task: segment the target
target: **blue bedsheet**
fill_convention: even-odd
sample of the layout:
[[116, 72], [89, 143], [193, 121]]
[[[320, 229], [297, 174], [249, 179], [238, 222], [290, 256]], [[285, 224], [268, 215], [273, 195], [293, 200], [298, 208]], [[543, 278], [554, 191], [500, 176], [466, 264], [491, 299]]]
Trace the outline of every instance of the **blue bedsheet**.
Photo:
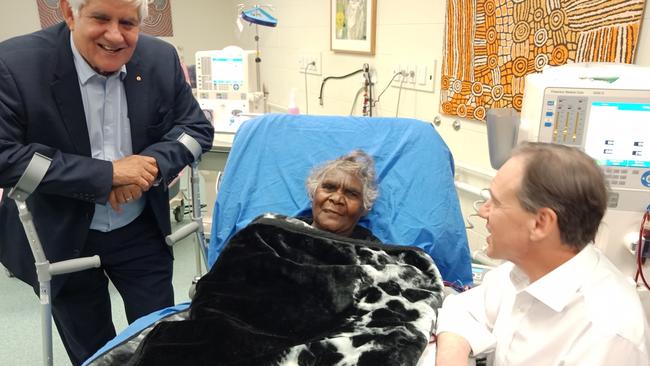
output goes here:
[[170, 315], [175, 314], [186, 309], [190, 306], [190, 302], [185, 302], [146, 315], [138, 319], [129, 325], [126, 329], [121, 332], [114, 338], [108, 342], [83, 363], [82, 366], [86, 366], [105, 353], [117, 346], [127, 341], [155, 322]]
[[375, 157], [380, 194], [371, 212], [359, 223], [371, 230], [383, 242], [421, 247], [433, 257], [444, 280], [465, 285], [472, 283], [470, 258], [465, 229], [453, 180], [453, 159], [447, 146], [430, 123], [411, 119], [328, 116], [301, 116], [271, 114], [245, 122], [236, 135], [227, 162], [213, 213], [213, 223], [208, 253], [210, 266], [214, 263], [228, 240], [233, 234], [247, 225], [252, 219], [265, 212], [273, 212], [292, 216], [309, 213], [311, 209], [304, 183], [310, 171], [314, 166], [359, 148]]

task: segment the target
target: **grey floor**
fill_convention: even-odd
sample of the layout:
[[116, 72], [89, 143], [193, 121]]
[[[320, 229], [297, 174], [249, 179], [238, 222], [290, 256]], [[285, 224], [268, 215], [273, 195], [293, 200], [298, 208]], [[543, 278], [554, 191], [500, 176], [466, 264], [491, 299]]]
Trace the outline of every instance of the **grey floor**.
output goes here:
[[[42, 358], [40, 308], [38, 299], [30, 287], [19, 280], [7, 276], [3, 268], [0, 272], [0, 365], [11, 366], [39, 365], [43, 364]], [[196, 271], [195, 246], [194, 235], [181, 241], [174, 246], [175, 261], [173, 283], [175, 291], [175, 302], [179, 303], [189, 301], [188, 290]], [[110, 288], [113, 311], [113, 319], [118, 332], [125, 328], [127, 324], [123, 308], [123, 302], [114, 287]], [[71, 365], [53, 324], [53, 356], [54, 365]], [[174, 225], [178, 227], [188, 221]]]

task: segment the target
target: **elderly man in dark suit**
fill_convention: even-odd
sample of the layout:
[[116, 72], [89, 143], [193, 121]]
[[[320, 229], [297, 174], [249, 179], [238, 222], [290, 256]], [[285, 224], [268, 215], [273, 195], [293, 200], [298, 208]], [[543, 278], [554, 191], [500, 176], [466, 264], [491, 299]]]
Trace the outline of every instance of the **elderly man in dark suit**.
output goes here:
[[[53, 317], [72, 362], [78, 365], [115, 335], [107, 287], [109, 278], [123, 297], [129, 322], [153, 311], [173, 304], [172, 271], [172, 254], [162, 238], [170, 232], [167, 184], [194, 158], [190, 149], [178, 140], [183, 133], [196, 140], [204, 152], [210, 148], [214, 130], [205, 118], [184, 79], [177, 54], [172, 46], [160, 40], [139, 34], [141, 21], [147, 14], [147, 0], [60, 0], [65, 23], [0, 43], [0, 188], [14, 186], [34, 154], [38, 152], [52, 159], [52, 163], [42, 183], [27, 201], [48, 259], [56, 261], [97, 254], [102, 258], [102, 268], [56, 277], [52, 281]], [[18, 217], [15, 201], [3, 199], [0, 206], [0, 258], [3, 264], [19, 278], [37, 288], [34, 260]]]

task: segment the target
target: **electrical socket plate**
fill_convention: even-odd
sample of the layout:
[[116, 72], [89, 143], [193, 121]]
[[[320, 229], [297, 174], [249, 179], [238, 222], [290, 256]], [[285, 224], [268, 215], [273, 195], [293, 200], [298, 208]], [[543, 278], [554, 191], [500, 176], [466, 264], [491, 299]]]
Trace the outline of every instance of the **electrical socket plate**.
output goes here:
[[322, 75], [321, 62], [322, 64], [321, 57], [321, 52], [312, 52], [308, 53], [300, 53], [298, 56], [298, 67], [301, 74], [305, 73], [305, 67], [313, 61], [314, 65], [310, 66], [306, 69], [307, 74], [318, 75]]
[[435, 88], [436, 60], [428, 63], [408, 64], [397, 64], [393, 66], [391, 78], [396, 72], [404, 71], [414, 76], [407, 76], [402, 83], [401, 76], [396, 76], [391, 85], [395, 87], [399, 88], [401, 83], [403, 89], [408, 89], [429, 92], [434, 92]]

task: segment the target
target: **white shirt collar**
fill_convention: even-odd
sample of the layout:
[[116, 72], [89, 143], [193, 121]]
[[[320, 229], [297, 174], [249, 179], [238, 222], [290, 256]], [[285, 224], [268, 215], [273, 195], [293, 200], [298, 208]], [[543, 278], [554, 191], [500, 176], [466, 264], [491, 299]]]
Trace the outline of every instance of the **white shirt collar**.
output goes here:
[[510, 278], [517, 292], [525, 291], [538, 300], [557, 312], [562, 311], [569, 303], [573, 299], [575, 294], [585, 282], [585, 277], [589, 276], [598, 263], [599, 259], [598, 253], [591, 243], [572, 258], [557, 268], [531, 284], [528, 278], [523, 271], [514, 265], [510, 274]]
[[[92, 77], [97, 76], [101, 77], [106, 78], [106, 76], [100, 74], [95, 71], [81, 55], [78, 50], [77, 50], [73, 40], [72, 33], [70, 39], [71, 48], [73, 53], [75, 67], [80, 81], [82, 85], [85, 85]], [[127, 72], [125, 64], [121, 66], [119, 73], [120, 80], [124, 80]]]

